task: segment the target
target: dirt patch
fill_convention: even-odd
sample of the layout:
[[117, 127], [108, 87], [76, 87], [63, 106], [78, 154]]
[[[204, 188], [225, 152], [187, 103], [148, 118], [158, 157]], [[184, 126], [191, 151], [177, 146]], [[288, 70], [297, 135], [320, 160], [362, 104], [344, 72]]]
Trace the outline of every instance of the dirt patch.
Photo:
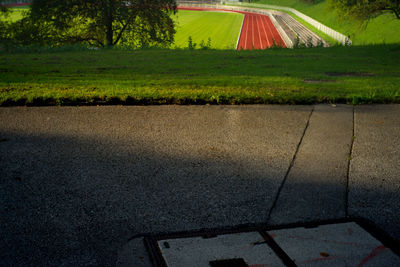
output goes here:
[[58, 61], [46, 61], [48, 62], [44, 62], [41, 64], [48, 65], [53, 65], [60, 64], [60, 62]]
[[261, 65], [261, 67], [266, 68], [276, 68], [281, 66], [275, 65], [267, 64], [265, 65]]
[[239, 56], [236, 58], [241, 59], [255, 59], [259, 57], [255, 56]]
[[304, 82], [309, 84], [313, 84], [328, 83], [334, 83], [337, 81], [333, 80], [329, 80], [313, 79], [305, 79]]
[[337, 77], [370, 77], [375, 76], [375, 74], [367, 72], [326, 72], [324, 73], [328, 76]]
[[116, 67], [99, 67], [95, 69], [99, 72], [110, 71], [119, 70], [126, 69], [129, 67], [125, 66], [120, 66]]

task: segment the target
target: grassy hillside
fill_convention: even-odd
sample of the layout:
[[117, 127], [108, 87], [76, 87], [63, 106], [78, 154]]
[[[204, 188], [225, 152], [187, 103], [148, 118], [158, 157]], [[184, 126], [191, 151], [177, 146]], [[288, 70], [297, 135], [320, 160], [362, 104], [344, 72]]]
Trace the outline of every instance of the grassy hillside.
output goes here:
[[253, 3], [262, 4], [268, 4], [292, 7], [319, 21], [324, 24], [346, 35], [350, 35], [354, 45], [393, 43], [400, 43], [400, 20], [396, 19], [393, 14], [384, 14], [372, 20], [366, 25], [359, 25], [358, 23], [353, 21], [343, 20], [339, 14], [327, 8], [326, 0], [322, 0], [316, 4], [307, 4], [297, 0], [257, 0]]
[[96, 104], [165, 104], [202, 104], [206, 103], [221, 104], [264, 103], [385, 103], [390, 102], [400, 103], [400, 45], [382, 45], [380, 46], [363, 46], [304, 49], [275, 49], [248, 51], [222, 50], [160, 50], [156, 49], [144, 50], [80, 50], [72, 51], [40, 48], [36, 51], [14, 52], [0, 52], [0, 105], [81, 104], [89, 103]]
[[193, 11], [179, 10], [174, 17], [177, 32], [175, 36], [175, 43], [173, 47], [183, 48], [188, 47], [188, 39], [190, 35], [198, 47], [202, 41], [207, 44], [209, 37], [211, 40], [211, 47], [217, 49], [235, 49], [241, 26], [242, 25], [243, 15], [236, 13], [211, 12], [201, 11]]

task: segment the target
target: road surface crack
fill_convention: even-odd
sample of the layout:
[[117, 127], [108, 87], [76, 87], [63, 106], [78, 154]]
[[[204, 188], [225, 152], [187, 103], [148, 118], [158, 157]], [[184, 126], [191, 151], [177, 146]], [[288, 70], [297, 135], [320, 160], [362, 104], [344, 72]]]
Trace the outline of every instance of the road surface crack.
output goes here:
[[353, 151], [355, 136], [355, 106], [353, 105], [352, 124], [352, 136], [351, 140], [350, 149], [348, 157], [348, 161], [346, 179], [346, 183], [345, 202], [345, 217], [349, 217], [349, 179], [351, 163]]
[[276, 206], [282, 190], [284, 186], [292, 168], [293, 167], [299, 150], [303, 140], [306, 132], [309, 126], [310, 120], [315, 108], [314, 105], [311, 110], [306, 124], [299, 142], [297, 145], [296, 149], [290, 164], [283, 179], [281, 184], [275, 197], [274, 202], [268, 213], [266, 222], [269, 223], [271, 216], [272, 213]]

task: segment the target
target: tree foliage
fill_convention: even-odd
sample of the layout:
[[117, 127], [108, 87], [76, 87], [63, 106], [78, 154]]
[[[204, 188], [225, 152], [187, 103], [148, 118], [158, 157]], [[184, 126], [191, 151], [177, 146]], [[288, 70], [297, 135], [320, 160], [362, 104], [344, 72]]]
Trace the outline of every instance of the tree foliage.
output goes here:
[[329, 5], [334, 8], [341, 12], [345, 16], [365, 21], [380, 15], [384, 12], [391, 12], [395, 15], [397, 19], [400, 19], [400, 0], [329, 0]]
[[156, 45], [163, 46], [167, 46], [172, 43], [175, 32], [173, 21], [169, 15], [176, 12], [176, 4], [175, 0], [134, 0], [130, 1], [116, 0], [34, 0], [28, 16], [19, 21], [19, 26], [15, 28], [16, 38], [20, 37], [35, 43], [46, 44], [50, 44], [81, 43], [98, 46], [113, 46], [119, 44], [124, 44], [130, 46]]
[[0, 0], [0, 44], [6, 42], [6, 41], [8, 38], [8, 33], [9, 23], [7, 23], [8, 10], [3, 4], [4, 1]]
[[5, 1], [0, 0], [0, 14], [3, 14], [7, 12], [7, 9], [3, 3]]

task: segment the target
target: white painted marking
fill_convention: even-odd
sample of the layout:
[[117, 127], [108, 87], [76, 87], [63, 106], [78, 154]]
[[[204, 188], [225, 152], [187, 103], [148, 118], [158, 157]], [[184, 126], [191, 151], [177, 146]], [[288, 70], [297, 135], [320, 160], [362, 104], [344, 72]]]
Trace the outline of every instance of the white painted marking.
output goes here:
[[243, 16], [241, 27], [239, 32], [236, 46], [236, 50], [240, 49], [239, 48], [239, 43], [241, 36], [243, 27], [244, 21], [246, 15], [244, 14], [242, 14]]

